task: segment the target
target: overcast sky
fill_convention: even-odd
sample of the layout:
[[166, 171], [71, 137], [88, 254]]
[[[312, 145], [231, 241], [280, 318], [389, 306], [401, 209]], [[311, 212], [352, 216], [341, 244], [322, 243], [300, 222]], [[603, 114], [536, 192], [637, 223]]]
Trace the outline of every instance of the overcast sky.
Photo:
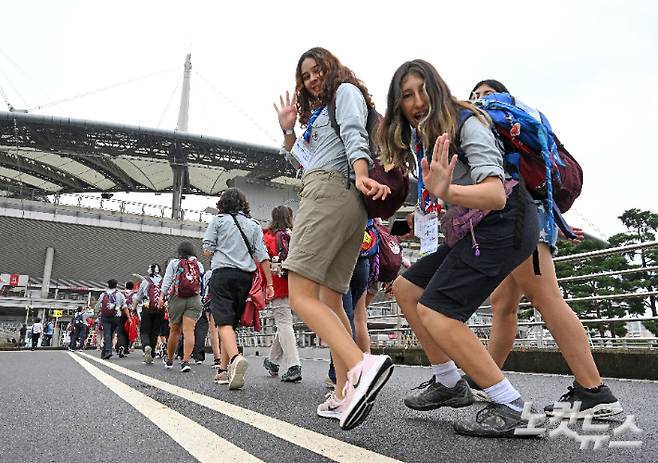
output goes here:
[[[278, 145], [280, 132], [272, 104], [281, 92], [294, 87], [294, 69], [299, 55], [312, 46], [323, 46], [333, 52], [366, 83], [381, 113], [385, 110], [386, 91], [393, 72], [403, 61], [421, 57], [433, 63], [457, 97], [467, 98], [474, 83], [487, 77], [501, 80], [515, 96], [545, 112], [558, 136], [584, 168], [584, 191], [567, 217], [573, 223], [605, 237], [624, 229], [616, 217], [632, 206], [657, 212], [658, 153], [655, 147], [658, 100], [658, 2], [650, 1], [430, 1], [364, 2], [336, 0], [329, 2], [109, 1], [25, 1], [4, 3], [0, 33], [0, 86], [16, 108], [32, 108], [165, 70], [170, 71], [116, 88], [32, 111], [38, 113], [174, 129], [176, 125], [185, 53], [192, 53], [192, 75], [189, 131], [264, 145]], [[187, 197], [183, 207], [202, 209], [216, 200]], [[130, 199], [169, 202], [168, 198], [131, 195]]]

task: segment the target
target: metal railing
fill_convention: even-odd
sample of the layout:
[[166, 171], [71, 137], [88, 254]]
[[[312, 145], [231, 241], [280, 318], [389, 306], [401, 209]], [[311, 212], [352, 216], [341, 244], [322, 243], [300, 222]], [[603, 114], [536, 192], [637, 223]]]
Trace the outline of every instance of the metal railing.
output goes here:
[[[172, 217], [172, 208], [169, 206], [114, 199], [105, 199], [99, 196], [80, 194], [68, 194], [64, 195], [54, 195], [50, 197], [54, 205], [71, 206], [89, 209], [96, 209], [115, 212], [168, 219]], [[181, 214], [182, 220], [194, 221], [208, 223], [213, 215], [204, 211], [189, 209], [182, 209]]]
[[[369, 328], [372, 346], [382, 346], [412, 348], [417, 348], [419, 343], [395, 301], [385, 301], [369, 305], [368, 318], [369, 324], [390, 325], [382, 328]], [[515, 342], [515, 347], [538, 347], [551, 348], [557, 346], [541, 319], [518, 322], [518, 336]], [[650, 335], [644, 335], [640, 332], [633, 332], [621, 337], [606, 336], [602, 337], [595, 336], [587, 329], [589, 341], [592, 348], [606, 347], [635, 348], [658, 348], [658, 338]], [[239, 342], [246, 346], [266, 347], [270, 345], [275, 333], [273, 321], [268, 311], [262, 311], [263, 330], [257, 333], [250, 329], [240, 329], [238, 336]], [[574, 261], [634, 251], [654, 249], [658, 248], [658, 242], [655, 241], [560, 257], [553, 260], [563, 262]], [[566, 298], [565, 302], [606, 301], [619, 301], [657, 296], [658, 290], [616, 294]], [[625, 275], [658, 270], [658, 266], [649, 266], [577, 276], [571, 276], [557, 279], [560, 283], [588, 280], [604, 277]], [[584, 326], [601, 324], [606, 325], [647, 321], [658, 321], [658, 317], [626, 317], [614, 318], [580, 319]], [[294, 324], [299, 345], [305, 346], [315, 345], [317, 341], [313, 332], [308, 329], [303, 322], [299, 321]], [[492, 324], [488, 322], [471, 322], [468, 326], [477, 333], [481, 341], [487, 344]], [[483, 305], [479, 308], [489, 312], [492, 305]], [[531, 307], [532, 303], [524, 302], [519, 307]], [[475, 318], [483, 318], [476, 313]]]

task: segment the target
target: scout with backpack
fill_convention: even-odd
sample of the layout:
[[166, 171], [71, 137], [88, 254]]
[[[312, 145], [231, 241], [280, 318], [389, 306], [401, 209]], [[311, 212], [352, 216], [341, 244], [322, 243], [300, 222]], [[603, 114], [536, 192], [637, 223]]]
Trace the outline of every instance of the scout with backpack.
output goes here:
[[173, 283], [170, 287], [168, 292], [170, 296], [175, 294], [177, 297], [184, 298], [189, 298], [195, 296], [200, 295], [201, 291], [201, 285], [202, 275], [196, 258], [187, 257], [179, 259]]

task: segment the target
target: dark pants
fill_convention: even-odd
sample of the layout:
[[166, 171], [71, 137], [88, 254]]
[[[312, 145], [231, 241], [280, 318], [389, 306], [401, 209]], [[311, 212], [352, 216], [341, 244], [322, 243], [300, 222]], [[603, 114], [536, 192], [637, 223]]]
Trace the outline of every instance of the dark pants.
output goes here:
[[102, 356], [111, 355], [112, 351], [112, 342], [113, 336], [119, 325], [120, 321], [120, 317], [116, 316], [116, 317], [107, 318], [103, 317], [101, 319], [103, 327], [104, 344], [103, 347]]
[[141, 314], [140, 333], [140, 337], [143, 351], [147, 345], [151, 347], [151, 355], [155, 358], [157, 339], [160, 334], [161, 327], [164, 322], [164, 312], [160, 311], [149, 311], [145, 309]]
[[69, 345], [69, 348], [76, 349], [79, 341], [79, 348], [83, 348], [84, 339], [83, 334], [84, 336], [84, 326], [81, 324], [75, 325], [73, 331]]
[[44, 339], [42, 343], [42, 346], [51, 346], [52, 336], [51, 334], [46, 334], [45, 336], [44, 334]]
[[[354, 314], [355, 306], [358, 300], [367, 289], [368, 280], [370, 269], [369, 258], [365, 257], [360, 257], [357, 262], [351, 278], [349, 291], [343, 295], [342, 301], [344, 310], [349, 320], [353, 339], [355, 338], [355, 333]], [[335, 383], [336, 377], [333, 360], [331, 360], [328, 373], [329, 378]]]
[[117, 342], [115, 347], [118, 354], [119, 352], [119, 348], [123, 346], [124, 350], [123, 353], [127, 355], [129, 346], [128, 334], [125, 329], [125, 324], [128, 318], [122, 315], [117, 329]]
[[41, 335], [40, 333], [32, 333], [32, 348], [33, 350], [37, 348], [38, 342]]
[[[192, 359], [201, 361], [205, 360], [205, 341], [208, 333], [209, 327], [208, 319], [205, 310], [196, 322], [194, 331], [195, 337], [195, 342], [192, 354]], [[176, 352], [179, 357], [183, 358], [183, 349], [184, 337], [181, 333]]]

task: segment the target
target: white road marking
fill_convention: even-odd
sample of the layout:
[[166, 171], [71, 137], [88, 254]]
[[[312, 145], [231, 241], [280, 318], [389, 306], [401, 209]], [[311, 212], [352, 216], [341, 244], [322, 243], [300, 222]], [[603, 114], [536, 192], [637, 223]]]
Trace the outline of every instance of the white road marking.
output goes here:
[[386, 463], [399, 463], [401, 461], [342, 441], [238, 406], [177, 386], [167, 383], [84, 353], [79, 353], [82, 355], [120, 373], [169, 393], [216, 411], [237, 420], [336, 462], [347, 463], [379, 462]]
[[85, 370], [151, 421], [200, 462], [218, 462], [221, 455], [221, 461], [240, 462], [264, 462], [262, 461], [190, 419], [155, 400], [125, 384], [76, 355], [69, 353], [73, 359], [81, 365]]

